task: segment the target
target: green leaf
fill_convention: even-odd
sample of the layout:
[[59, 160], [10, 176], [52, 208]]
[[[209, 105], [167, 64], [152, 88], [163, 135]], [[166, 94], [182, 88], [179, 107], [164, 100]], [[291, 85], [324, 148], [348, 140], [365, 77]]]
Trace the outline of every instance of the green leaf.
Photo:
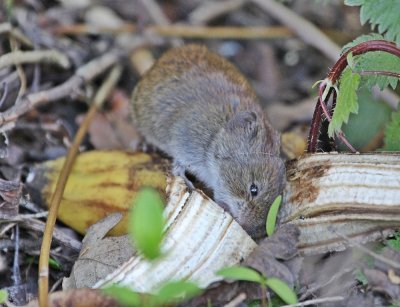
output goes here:
[[102, 292], [116, 299], [121, 305], [126, 306], [141, 306], [141, 297], [139, 293], [135, 292], [129, 288], [125, 286], [121, 286], [117, 285], [113, 284], [115, 285], [111, 285], [106, 288], [102, 289]]
[[134, 201], [133, 204], [129, 219], [129, 232], [137, 249], [147, 258], [151, 260], [155, 259], [161, 255], [160, 247], [163, 237], [163, 231], [165, 222], [163, 215], [163, 202], [159, 194], [153, 189], [145, 188], [138, 192], [137, 196]]
[[0, 304], [5, 304], [5, 302], [6, 302], [8, 298], [8, 294], [7, 290], [2, 289], [1, 291], [0, 289]]
[[394, 250], [399, 251], [400, 251], [400, 232], [396, 232], [394, 235], [394, 238], [392, 239], [387, 240], [387, 245], [394, 249]]
[[360, 80], [360, 76], [358, 74], [354, 74], [348, 66], [343, 72], [340, 81], [340, 86], [337, 98], [337, 101], [333, 116], [328, 128], [328, 133], [330, 137], [339, 132], [343, 123], [347, 123], [350, 113], [358, 113], [358, 105], [357, 94], [356, 92], [358, 88]]
[[356, 271], [355, 269], [354, 275], [355, 273], [355, 277], [363, 286], [367, 286], [368, 284], [368, 280], [364, 273], [361, 269], [357, 269]]
[[270, 236], [274, 233], [275, 229], [277, 216], [282, 200], [282, 196], [280, 194], [274, 201], [271, 206], [268, 213], [266, 223], [266, 231], [268, 236]]
[[224, 268], [220, 270], [215, 274], [224, 277], [225, 279], [238, 280], [256, 282], [260, 284], [264, 284], [265, 282], [265, 277], [263, 276], [255, 270], [250, 268], [239, 266], [234, 266], [230, 267]]
[[384, 145], [385, 143], [384, 149], [388, 151], [400, 151], [400, 108], [397, 112], [393, 112], [392, 115], [391, 120], [387, 126], [386, 127], [384, 133]]
[[191, 298], [200, 294], [202, 291], [195, 283], [187, 281], [172, 281], [163, 285], [159, 290], [157, 296], [159, 303], [166, 304], [175, 304]]
[[[360, 55], [356, 56], [354, 60], [355, 64], [353, 70], [354, 72], [371, 71], [375, 71], [400, 72], [400, 58], [392, 54], [385, 52], [375, 51], [377, 52], [370, 52]], [[391, 77], [383, 75], [366, 75], [361, 78], [362, 86], [366, 86], [370, 90], [376, 83], [380, 88], [381, 90], [390, 85], [394, 90], [396, 87], [399, 79], [395, 77]]]
[[[371, 92], [364, 88], [357, 91], [358, 100], [360, 101], [358, 112], [358, 114], [351, 114], [348, 123], [342, 126], [342, 130], [345, 134], [349, 142], [356, 148], [362, 151], [369, 147], [372, 144], [381, 136], [387, 123], [389, 122], [392, 111], [390, 107], [374, 96]], [[347, 147], [343, 144], [339, 144], [339, 149], [346, 150]]]
[[361, 6], [360, 15], [360, 20], [362, 24], [363, 24], [369, 21], [371, 25], [371, 29], [374, 29], [376, 26], [379, 33], [384, 34], [385, 38], [389, 40], [395, 41], [398, 46], [400, 46], [400, 20], [399, 16], [400, 8], [400, 0], [345, 0], [345, 4], [351, 6]]
[[58, 270], [62, 270], [62, 265], [56, 260], [52, 258], [50, 258], [49, 261], [49, 265], [50, 267]]
[[284, 301], [288, 304], [296, 304], [298, 300], [296, 295], [294, 291], [283, 281], [277, 278], [268, 278], [266, 282], [267, 287], [271, 289], [273, 291]]

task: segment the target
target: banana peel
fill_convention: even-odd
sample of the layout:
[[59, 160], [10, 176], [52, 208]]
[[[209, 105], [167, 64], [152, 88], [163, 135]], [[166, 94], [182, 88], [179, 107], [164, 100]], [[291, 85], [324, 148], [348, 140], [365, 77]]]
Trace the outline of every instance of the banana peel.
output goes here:
[[[84, 234], [87, 228], [110, 213], [121, 212], [124, 216], [121, 222], [110, 231], [109, 235], [119, 235], [127, 233], [127, 213], [136, 194], [142, 187], [153, 187], [166, 199], [165, 193], [167, 172], [170, 168], [170, 162], [154, 154], [150, 155], [145, 153], [134, 153], [126, 151], [89, 151], [79, 155], [69, 176], [61, 202], [58, 214], [58, 219], [78, 232]], [[48, 206], [50, 202], [62, 166], [64, 162], [64, 157], [36, 165], [32, 168], [27, 180], [30, 190], [35, 189], [44, 203]]]

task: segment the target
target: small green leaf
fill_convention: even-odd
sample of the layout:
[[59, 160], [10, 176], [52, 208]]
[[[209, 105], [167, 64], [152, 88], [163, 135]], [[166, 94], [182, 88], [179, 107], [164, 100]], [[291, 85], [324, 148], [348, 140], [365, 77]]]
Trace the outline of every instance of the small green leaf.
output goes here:
[[345, 4], [351, 6], [361, 6], [360, 15], [360, 20], [362, 24], [365, 24], [368, 20], [371, 25], [371, 29], [377, 28], [378, 32], [384, 35], [384, 37], [388, 40], [396, 41], [396, 45], [400, 45], [400, 20], [399, 16], [400, 8], [400, 0], [345, 0]]
[[175, 304], [191, 298], [200, 294], [202, 291], [195, 283], [187, 281], [172, 281], [165, 284], [158, 290], [157, 298], [161, 304]]
[[[376, 140], [382, 133], [385, 127], [390, 120], [390, 117], [392, 112], [391, 108], [373, 95], [370, 90], [360, 88], [357, 92], [358, 99], [360, 102], [358, 112], [358, 114], [351, 114], [348, 123], [342, 126], [342, 130], [345, 134], [349, 142], [356, 148], [362, 151]], [[340, 144], [338, 149], [346, 150], [347, 147], [343, 144]]]
[[117, 285], [113, 284], [115, 285], [111, 285], [101, 290], [107, 295], [111, 296], [117, 300], [121, 305], [126, 306], [141, 306], [141, 297], [139, 293], [135, 292], [129, 288], [125, 286], [121, 286]]
[[328, 128], [328, 133], [330, 137], [332, 137], [339, 132], [343, 123], [347, 123], [350, 113], [358, 113], [358, 105], [357, 94], [356, 92], [358, 88], [360, 80], [360, 76], [358, 74], [354, 74], [351, 69], [347, 67], [342, 74], [340, 81], [340, 85], [339, 92], [337, 97], [337, 101], [333, 116]]
[[400, 151], [400, 108], [397, 112], [393, 112], [392, 115], [391, 120], [387, 126], [386, 127], [384, 133], [384, 145], [385, 143], [384, 149], [390, 151]]
[[[356, 72], [371, 71], [400, 72], [400, 58], [394, 55], [386, 52], [377, 51], [373, 52], [368, 52], [364, 54], [354, 57], [354, 64], [353, 71]], [[365, 75], [361, 77], [361, 86], [365, 86], [370, 90], [374, 85], [378, 85], [381, 90], [385, 88], [390, 85], [394, 90], [396, 87], [399, 79], [396, 77], [387, 76], [385, 75], [376, 74], [372, 75]]]
[[62, 270], [62, 265], [56, 260], [52, 258], [50, 258], [49, 261], [49, 265], [50, 267], [58, 270]]
[[234, 266], [230, 267], [224, 268], [220, 270], [215, 274], [224, 277], [225, 279], [238, 280], [256, 282], [260, 284], [264, 284], [265, 282], [265, 277], [253, 269], [245, 267], [239, 266]]
[[357, 269], [356, 271], [355, 269], [354, 275], [355, 273], [355, 278], [364, 286], [368, 285], [368, 280], [364, 273], [361, 269]]
[[270, 236], [274, 233], [275, 229], [277, 216], [282, 200], [282, 196], [280, 194], [274, 201], [271, 206], [268, 213], [266, 223], [266, 232], [268, 236]]
[[5, 304], [5, 302], [6, 302], [8, 298], [8, 294], [7, 290], [2, 289], [1, 291], [0, 289], [0, 304]]
[[400, 232], [396, 232], [394, 235], [394, 238], [392, 239], [387, 240], [387, 245], [394, 249], [394, 250], [399, 251], [400, 251]]
[[273, 291], [284, 301], [288, 304], [296, 304], [298, 300], [296, 295], [292, 289], [283, 281], [277, 278], [268, 278], [266, 282], [267, 287], [271, 289]]
[[349, 52], [346, 58], [347, 60], [348, 65], [353, 71], [354, 69], [354, 58], [352, 52]]
[[163, 231], [165, 222], [163, 215], [163, 202], [159, 194], [154, 189], [146, 188], [138, 192], [137, 196], [134, 201], [133, 204], [129, 219], [129, 232], [137, 249], [148, 259], [152, 260], [160, 256], [160, 247], [163, 236]]

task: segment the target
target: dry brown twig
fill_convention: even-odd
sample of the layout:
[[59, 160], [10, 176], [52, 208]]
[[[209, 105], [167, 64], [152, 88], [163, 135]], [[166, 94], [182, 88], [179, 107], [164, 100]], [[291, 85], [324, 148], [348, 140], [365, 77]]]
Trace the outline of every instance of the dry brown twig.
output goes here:
[[7, 22], [5, 23], [0, 24], [0, 35], [3, 34], [7, 34], [22, 43], [28, 47], [32, 48], [33, 46], [33, 44], [30, 39], [17, 28], [13, 28], [11, 24]]
[[115, 66], [97, 92], [94, 98], [90, 108], [77, 133], [65, 159], [63, 166], [59, 175], [55, 190], [50, 202], [49, 211], [49, 215], [47, 220], [43, 238], [39, 261], [39, 305], [43, 307], [47, 306], [48, 302], [48, 291], [49, 259], [50, 249], [53, 231], [55, 224], [60, 203], [68, 177], [78, 152], [80, 143], [85, 135], [89, 125], [93, 117], [104, 102], [118, 81], [122, 71], [121, 66]]
[[63, 83], [48, 90], [46, 90], [24, 96], [13, 106], [0, 114], [0, 121], [1, 131], [5, 131], [11, 128], [11, 125], [5, 125], [13, 122], [18, 119], [18, 117], [35, 107], [42, 104], [55, 101], [69, 96], [75, 90], [96, 77], [118, 61], [120, 57], [121, 53], [117, 51], [110, 51], [80, 67], [73, 76]]
[[[165, 37], [193, 38], [206, 39], [269, 39], [286, 37], [294, 35], [292, 31], [286, 27], [268, 27], [266, 26], [250, 27], [220, 26], [222, 27], [212, 26], [194, 26], [186, 24], [175, 24], [173, 25], [155, 25], [149, 26], [144, 29], [144, 33]], [[98, 33], [113, 33], [136, 32], [141, 31], [133, 24], [125, 24], [121, 26], [112, 28], [98, 27], [94, 27], [90, 25], [80, 24], [74, 24], [76, 25], [60, 26], [53, 31], [58, 34], [67, 34]]]
[[0, 57], [0, 70], [9, 66], [16, 65], [31, 63], [52, 63], [57, 65], [65, 69], [69, 69], [70, 65], [69, 59], [62, 53], [56, 50], [47, 50], [25, 51], [15, 50]]
[[[27, 86], [27, 79], [24, 71], [21, 65], [21, 64], [16, 61], [10, 65], [14, 64], [20, 81], [20, 88], [18, 93], [18, 97], [20, 97], [25, 93]], [[10, 54], [16, 54], [20, 53], [19, 48], [18, 42], [12, 37], [9, 39], [12, 52], [1, 57], [0, 58], [0, 69], [2, 69], [1, 64], [1, 59], [6, 56]]]
[[[45, 223], [37, 219], [32, 217], [28, 217], [25, 215], [19, 215], [14, 218], [1, 220], [5, 223], [17, 223], [23, 228], [31, 230], [36, 232], [43, 233], [45, 227]], [[81, 242], [65, 235], [65, 233], [60, 230], [56, 228], [53, 233], [53, 239], [61, 245], [66, 247], [76, 252], [79, 252], [82, 246]]]

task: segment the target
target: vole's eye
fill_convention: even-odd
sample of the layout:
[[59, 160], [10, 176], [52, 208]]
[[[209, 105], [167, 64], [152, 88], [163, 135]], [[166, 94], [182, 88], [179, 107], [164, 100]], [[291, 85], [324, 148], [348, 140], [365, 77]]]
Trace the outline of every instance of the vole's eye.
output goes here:
[[256, 197], [258, 194], [258, 186], [253, 183], [254, 184], [251, 184], [250, 188], [250, 192], [252, 197]]

